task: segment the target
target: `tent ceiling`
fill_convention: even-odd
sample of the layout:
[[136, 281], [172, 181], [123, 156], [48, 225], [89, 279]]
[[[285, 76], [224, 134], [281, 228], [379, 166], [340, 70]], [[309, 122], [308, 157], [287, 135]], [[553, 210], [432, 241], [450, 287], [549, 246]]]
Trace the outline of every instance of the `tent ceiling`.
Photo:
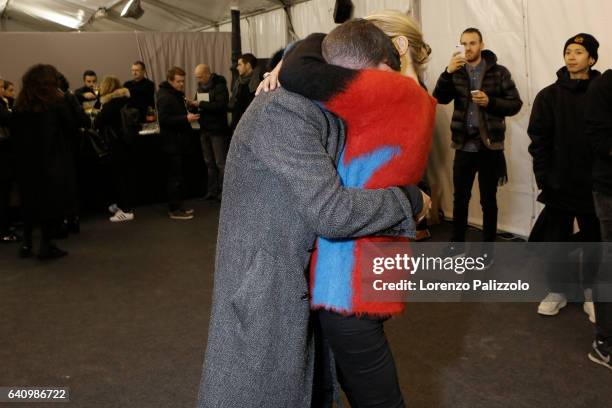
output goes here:
[[22, 30], [41, 31], [68, 31], [72, 30], [93, 31], [121, 31], [125, 30], [156, 31], [185, 31], [192, 30], [226, 21], [230, 18], [230, 4], [238, 3], [242, 14], [250, 14], [282, 6], [284, 4], [294, 4], [305, 0], [145, 0], [140, 1], [145, 12], [139, 20], [120, 18], [119, 13], [128, 0], [0, 0], [0, 10], [2, 14], [3, 30], [11, 30], [11, 26], [7, 21], [18, 23]]

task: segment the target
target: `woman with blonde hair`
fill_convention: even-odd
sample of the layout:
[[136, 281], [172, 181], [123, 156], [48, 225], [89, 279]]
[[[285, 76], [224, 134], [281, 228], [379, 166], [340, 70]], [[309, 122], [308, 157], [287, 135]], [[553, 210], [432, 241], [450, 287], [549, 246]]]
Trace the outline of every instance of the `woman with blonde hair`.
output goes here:
[[401, 72], [403, 75], [411, 77], [417, 81], [422, 82], [421, 76], [428, 61], [431, 50], [430, 46], [424, 41], [423, 34], [418, 23], [408, 15], [395, 10], [384, 10], [365, 17], [365, 19], [373, 23], [385, 33], [392, 41], [400, 56]]
[[109, 140], [110, 154], [110, 174], [112, 178], [110, 182], [112, 198], [112, 203], [109, 207], [109, 211], [113, 214], [110, 218], [110, 222], [121, 222], [134, 220], [134, 215], [132, 205], [130, 177], [132, 173], [131, 164], [133, 162], [132, 141], [130, 136], [125, 134], [126, 130], [122, 118], [122, 110], [127, 107], [130, 96], [129, 90], [122, 87], [118, 78], [114, 76], [106, 76], [100, 86], [100, 100], [102, 104], [101, 110], [94, 120], [94, 126]]

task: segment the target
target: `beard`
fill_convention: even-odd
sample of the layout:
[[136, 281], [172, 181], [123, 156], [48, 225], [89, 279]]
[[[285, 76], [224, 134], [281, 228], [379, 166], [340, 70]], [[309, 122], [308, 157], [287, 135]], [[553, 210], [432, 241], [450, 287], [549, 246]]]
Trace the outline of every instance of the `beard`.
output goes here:
[[469, 52], [471, 53], [466, 53], [466, 58], [467, 62], [474, 62], [478, 60], [480, 58], [481, 54], [480, 52]]

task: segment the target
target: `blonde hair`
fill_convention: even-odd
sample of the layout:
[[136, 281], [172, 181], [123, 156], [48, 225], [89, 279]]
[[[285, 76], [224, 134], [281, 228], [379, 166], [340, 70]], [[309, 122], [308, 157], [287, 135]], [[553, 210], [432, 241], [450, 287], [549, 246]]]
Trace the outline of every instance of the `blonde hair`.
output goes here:
[[104, 78], [101, 83], [100, 88], [100, 96], [103, 96], [111, 93], [120, 88], [121, 88], [121, 84], [119, 79], [115, 76], [109, 75]]
[[409, 44], [409, 51], [415, 70], [419, 73], [423, 71], [428, 60], [431, 49], [428, 44], [424, 41], [423, 34], [419, 25], [416, 21], [406, 14], [395, 10], [384, 10], [365, 17], [365, 19], [370, 21], [383, 31], [386, 35], [392, 39], [401, 36], [407, 37]]

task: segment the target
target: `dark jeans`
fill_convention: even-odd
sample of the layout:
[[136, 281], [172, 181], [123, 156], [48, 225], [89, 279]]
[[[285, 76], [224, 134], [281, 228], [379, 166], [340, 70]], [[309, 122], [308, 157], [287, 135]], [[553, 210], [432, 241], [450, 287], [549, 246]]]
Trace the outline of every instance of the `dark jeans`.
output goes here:
[[351, 316], [347, 316], [327, 311], [319, 311], [318, 316], [322, 331], [332, 350], [336, 363], [339, 381], [349, 401], [351, 408], [401, 408], [405, 406], [399, 385], [394, 360], [383, 329], [383, 323], [385, 319]]
[[203, 155], [207, 168], [207, 195], [216, 197], [220, 196], [223, 184], [226, 157], [227, 153], [228, 137], [225, 133], [202, 130], [200, 138]]
[[167, 184], [168, 207], [170, 211], [175, 211], [182, 208], [182, 195], [183, 173], [183, 163], [184, 161], [183, 156], [179, 153], [174, 154], [169, 154], [166, 156]]
[[[606, 244], [603, 249], [603, 265], [599, 270], [597, 277], [597, 283], [594, 294], [595, 304], [597, 336], [603, 340], [607, 340], [609, 344], [612, 344], [612, 253], [612, 244]], [[594, 195], [596, 211], [600, 222], [602, 240], [607, 243], [612, 242], [612, 195], [595, 192]], [[607, 300], [603, 302], [597, 302], [598, 297]]]
[[[545, 206], [533, 227], [529, 238], [529, 242], [568, 242], [572, 241], [574, 220], [576, 218], [580, 231], [577, 237], [580, 242], [599, 242], [601, 238], [599, 222], [595, 214], [578, 214], [549, 206]], [[563, 247], [551, 245], [551, 252], [548, 259], [563, 260], [551, 265], [546, 269], [547, 281], [551, 292], [568, 294], [571, 296], [575, 295], [575, 290], [581, 286], [585, 288], [591, 288], [599, 266], [597, 262], [584, 262], [582, 266], [582, 285], [580, 285], [580, 266], [578, 262], [570, 262], [567, 245]], [[598, 258], [598, 254], [584, 253], [583, 259], [593, 260]], [[581, 246], [577, 243], [576, 250]]]
[[110, 159], [109, 164], [111, 168], [109, 172], [112, 178], [110, 180], [112, 200], [125, 212], [131, 212], [133, 209], [133, 191], [134, 187], [132, 182], [134, 171], [133, 167], [134, 157], [131, 146], [128, 145], [121, 141], [115, 141], [111, 147]]
[[0, 178], [0, 236], [7, 235], [9, 232], [9, 210], [10, 196], [12, 185], [12, 180], [7, 178]]
[[453, 171], [454, 201], [453, 216], [453, 235], [451, 240], [455, 242], [464, 242], [467, 229], [469, 203], [471, 198], [471, 192], [476, 173], [478, 173], [478, 177], [480, 193], [480, 201], [483, 213], [483, 241], [491, 242], [495, 240], [497, 228], [497, 217], [498, 211], [496, 199], [497, 187], [499, 178], [498, 169], [499, 152], [484, 149], [478, 152], [467, 152], [456, 149], [454, 158]]

